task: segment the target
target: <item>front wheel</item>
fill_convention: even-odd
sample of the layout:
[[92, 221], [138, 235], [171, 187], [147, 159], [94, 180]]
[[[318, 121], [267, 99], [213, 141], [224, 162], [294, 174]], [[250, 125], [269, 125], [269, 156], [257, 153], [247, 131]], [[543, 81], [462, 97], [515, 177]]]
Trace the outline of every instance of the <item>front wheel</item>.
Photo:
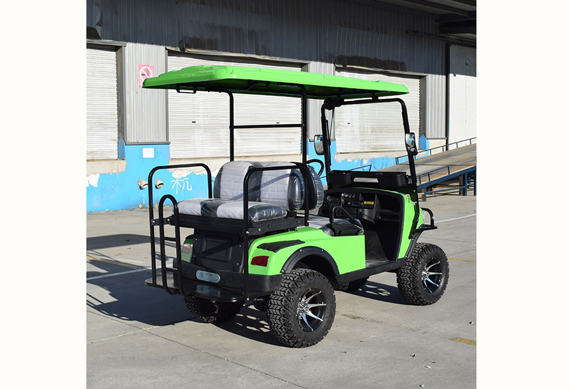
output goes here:
[[193, 315], [200, 321], [206, 323], [222, 323], [230, 320], [237, 315], [243, 306], [243, 302], [220, 302], [202, 298], [192, 295], [188, 298], [185, 298], [185, 305]]
[[279, 289], [270, 296], [267, 313], [273, 335], [282, 343], [288, 346], [298, 348], [311, 346], [320, 342], [326, 335], [333, 324], [336, 308], [336, 303], [333, 289], [327, 278], [319, 272], [308, 269], [295, 269], [284, 275]]
[[437, 302], [442, 296], [447, 286], [449, 275], [449, 269], [448, 260], [442, 249], [435, 245], [426, 243], [418, 243], [414, 248], [412, 254], [403, 267], [398, 270], [397, 277], [398, 289], [403, 297], [410, 303], [416, 305], [428, 305]]

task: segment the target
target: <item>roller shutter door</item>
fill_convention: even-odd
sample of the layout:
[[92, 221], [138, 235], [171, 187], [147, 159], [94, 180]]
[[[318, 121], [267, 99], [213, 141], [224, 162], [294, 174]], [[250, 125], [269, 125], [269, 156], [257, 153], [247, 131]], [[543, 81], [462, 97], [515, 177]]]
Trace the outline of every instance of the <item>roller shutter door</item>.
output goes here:
[[[335, 129], [337, 145], [337, 152], [342, 153], [367, 152], [401, 152], [405, 155], [404, 132], [400, 103], [383, 103], [349, 106], [345, 106], [335, 110]], [[415, 132], [419, 137], [420, 121], [420, 78], [402, 77], [354, 70], [346, 71], [337, 70], [336, 75], [358, 78], [376, 81], [379, 80], [402, 84], [406, 85], [411, 93], [397, 97], [404, 99], [408, 113], [410, 131]]]
[[118, 120], [117, 97], [117, 52], [113, 49], [101, 49], [87, 48], [86, 69], [86, 125], [87, 129], [86, 140], [87, 160], [118, 159]]
[[[228, 94], [200, 92], [196, 95], [190, 95], [173, 91], [168, 91], [169, 138], [171, 150], [171, 159], [221, 157], [229, 157], [229, 99]], [[286, 124], [297, 124], [301, 122], [301, 101], [296, 98], [265, 96], [253, 96], [235, 94], [234, 125], [271, 124], [275, 123]], [[300, 153], [300, 128], [284, 128], [280, 129], [235, 129], [235, 156], [290, 155]], [[251, 62], [247, 63], [201, 59], [188, 56], [168, 55], [168, 71], [177, 70], [190, 66], [211, 65], [246, 66], [264, 68], [283, 69], [301, 71], [300, 66], [272, 66], [262, 65]]]

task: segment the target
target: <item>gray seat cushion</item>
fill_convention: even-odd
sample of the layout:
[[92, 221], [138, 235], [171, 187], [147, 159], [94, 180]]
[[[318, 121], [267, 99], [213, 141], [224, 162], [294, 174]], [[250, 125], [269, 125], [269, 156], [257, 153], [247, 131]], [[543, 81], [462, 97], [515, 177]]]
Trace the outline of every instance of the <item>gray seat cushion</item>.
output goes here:
[[[190, 215], [204, 216], [222, 218], [239, 219], [243, 219], [243, 201], [216, 199], [191, 199], [178, 202], [179, 213]], [[279, 219], [283, 218], [287, 215], [287, 211], [281, 207], [266, 203], [258, 202], [248, 202], [248, 212], [249, 220], [256, 222]]]

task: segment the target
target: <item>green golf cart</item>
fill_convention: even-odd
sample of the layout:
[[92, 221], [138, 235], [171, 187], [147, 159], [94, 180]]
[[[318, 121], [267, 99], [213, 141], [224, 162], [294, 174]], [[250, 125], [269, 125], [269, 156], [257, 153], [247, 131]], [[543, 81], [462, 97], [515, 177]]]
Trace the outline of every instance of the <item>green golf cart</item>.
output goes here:
[[[438, 246], [417, 242], [422, 232], [435, 228], [432, 211], [419, 207], [414, 157], [417, 152], [414, 134], [410, 132], [405, 103], [398, 96], [409, 92], [404, 85], [303, 72], [230, 66], [193, 66], [144, 80], [144, 88], [172, 89], [198, 100], [203, 92], [217, 92], [229, 95], [229, 161], [222, 166], [213, 181], [210, 168], [204, 163], [158, 166], [149, 173], [148, 182], [153, 182], [153, 176], [158, 170], [181, 168], [204, 169], [209, 198], [177, 200], [171, 193], [161, 197], [155, 211], [152, 185], [148, 185], [152, 275], [145, 284], [163, 289], [170, 295], [183, 295], [187, 307], [198, 320], [209, 323], [220, 323], [232, 319], [247, 301], [266, 313], [272, 334], [283, 344], [293, 347], [307, 347], [320, 342], [330, 330], [335, 316], [336, 304], [334, 290], [350, 291], [361, 288], [370, 276], [383, 272], [396, 272], [399, 291], [406, 301], [415, 305], [427, 305], [437, 302], [446, 290], [449, 274], [447, 257]], [[357, 104], [397, 104], [401, 105], [404, 133], [402, 137], [408, 154], [409, 170], [399, 172], [331, 170], [331, 137], [326, 112]], [[302, 152], [301, 161], [288, 162], [246, 161], [234, 157], [234, 133], [235, 129], [256, 128], [271, 134], [271, 128], [300, 127]], [[257, 125], [234, 125], [234, 99], [241, 94], [284, 96], [301, 99], [301, 123]], [[319, 158], [308, 160], [307, 115], [307, 99], [321, 100], [322, 132], [314, 138], [315, 151]], [[176, 251], [171, 266], [166, 252], [168, 242], [173, 242]], [[154, 242], [158, 227], [158, 251]], [[167, 237], [165, 226], [174, 232]], [[429, 215], [429, 224], [424, 219], [424, 212]], [[321, 180], [326, 177], [326, 191]]]

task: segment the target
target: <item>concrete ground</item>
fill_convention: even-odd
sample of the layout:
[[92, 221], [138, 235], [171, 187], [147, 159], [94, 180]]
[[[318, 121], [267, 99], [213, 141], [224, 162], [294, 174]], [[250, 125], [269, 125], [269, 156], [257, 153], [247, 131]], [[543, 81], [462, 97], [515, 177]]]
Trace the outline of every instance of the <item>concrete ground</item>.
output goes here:
[[440, 301], [432, 306], [422, 307], [408, 305], [399, 294], [394, 273], [375, 275], [359, 292], [336, 292], [337, 310], [333, 328], [322, 342], [310, 348], [293, 349], [282, 346], [270, 335], [266, 314], [246, 305], [236, 318], [227, 323], [214, 325], [197, 322], [185, 307], [182, 296], [171, 296], [162, 290], [145, 286], [144, 282], [150, 275], [150, 253], [148, 212], [140, 210], [87, 214], [87, 387], [91, 389], [112, 388], [149, 388], [179, 386], [198, 388], [420, 388], [476, 388], [476, 196], [463, 197], [454, 194], [431, 197], [420, 204], [434, 212], [438, 229], [424, 233], [420, 240], [440, 245], [450, 259], [450, 278], [448, 288]]

